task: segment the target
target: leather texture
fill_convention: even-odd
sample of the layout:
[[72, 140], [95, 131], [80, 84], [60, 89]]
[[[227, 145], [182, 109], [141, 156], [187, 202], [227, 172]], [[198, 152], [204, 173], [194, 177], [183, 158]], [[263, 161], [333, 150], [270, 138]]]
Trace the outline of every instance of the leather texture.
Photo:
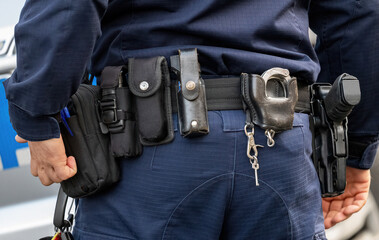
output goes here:
[[[200, 76], [200, 66], [198, 62], [197, 49], [190, 49], [188, 50], [179, 50], [179, 65], [180, 69], [176, 69], [180, 80], [177, 85], [178, 115], [181, 135], [185, 137], [192, 137], [201, 136], [209, 133], [208, 113], [204, 80]], [[196, 85], [190, 90], [186, 85], [192, 81]]]
[[273, 80], [265, 80], [260, 75], [243, 73], [241, 76], [241, 90], [243, 97], [244, 103], [248, 110], [249, 110], [251, 119], [254, 124], [259, 126], [264, 129], [271, 129], [275, 131], [284, 131], [292, 128], [295, 107], [298, 97], [296, 78], [292, 78], [288, 81], [281, 79], [276, 79], [276, 83], [269, 83]]

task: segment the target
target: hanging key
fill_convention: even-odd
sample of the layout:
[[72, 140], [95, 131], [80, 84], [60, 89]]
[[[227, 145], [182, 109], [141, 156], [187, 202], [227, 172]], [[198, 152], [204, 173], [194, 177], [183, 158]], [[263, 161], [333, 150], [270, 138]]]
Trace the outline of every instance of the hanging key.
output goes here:
[[255, 172], [255, 176], [256, 186], [259, 186], [258, 177], [258, 171], [259, 167], [258, 158], [258, 152], [257, 147], [262, 147], [264, 146], [255, 144], [254, 133], [254, 127], [251, 125], [250, 124], [251, 132], [249, 132], [247, 131], [248, 125], [245, 125], [245, 133], [248, 138], [247, 149], [247, 155], [252, 166]]
[[259, 186], [258, 177], [258, 173], [259, 165], [258, 160], [255, 156], [253, 159], [250, 159], [250, 164], [251, 162], [252, 168], [253, 168], [255, 172], [255, 176], [256, 186]]

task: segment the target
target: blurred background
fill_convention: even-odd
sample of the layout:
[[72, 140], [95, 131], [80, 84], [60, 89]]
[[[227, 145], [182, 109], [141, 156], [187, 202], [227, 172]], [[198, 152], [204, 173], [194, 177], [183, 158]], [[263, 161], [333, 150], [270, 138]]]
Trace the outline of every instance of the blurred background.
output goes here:
[[0, 0], [0, 133], [0, 240], [7, 240], [26, 239], [35, 240], [49, 235], [53, 235], [54, 231], [53, 222], [53, 216], [59, 184], [48, 187], [44, 187], [39, 180], [31, 175], [29, 166], [30, 158], [29, 152], [27, 144], [20, 144], [14, 141], [15, 133], [11, 127], [8, 114], [8, 110], [2, 82], [9, 77], [11, 73], [16, 66], [16, 53], [14, 41], [14, 26], [18, 21], [19, 16], [25, 0]]
[[[54, 234], [54, 230], [52, 222], [57, 192], [59, 187], [57, 184], [47, 187], [42, 186], [37, 178], [32, 177], [29, 170], [30, 157], [27, 144], [19, 144], [14, 141], [14, 137], [16, 134], [12, 129], [9, 120], [7, 104], [2, 83], [0, 86], [0, 204], [0, 240], [35, 239]], [[326, 232], [329, 240], [379, 240], [379, 212], [378, 208], [379, 202], [379, 155], [377, 155], [376, 163], [372, 170], [372, 192], [366, 205], [360, 212], [344, 222], [339, 224]], [[14, 40], [14, 25], [18, 22], [19, 15], [25, 0], [0, 0], [0, 83], [10, 76], [16, 66], [16, 50]], [[310, 37], [311, 41], [315, 42], [316, 36], [310, 32]]]

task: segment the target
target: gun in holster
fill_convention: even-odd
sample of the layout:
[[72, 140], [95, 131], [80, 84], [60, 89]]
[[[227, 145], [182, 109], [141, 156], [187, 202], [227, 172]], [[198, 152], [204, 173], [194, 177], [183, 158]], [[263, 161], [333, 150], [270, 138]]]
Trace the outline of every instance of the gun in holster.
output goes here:
[[347, 117], [350, 113], [355, 105], [359, 103], [361, 94], [358, 79], [346, 73], [339, 76], [332, 85], [325, 83], [316, 83], [312, 85], [310, 91], [311, 99], [310, 103], [311, 105], [310, 126], [313, 136], [312, 144], [313, 150], [313, 162], [319, 177], [321, 188], [322, 197], [332, 197], [337, 196], [343, 193], [346, 185], [346, 160], [348, 156]]

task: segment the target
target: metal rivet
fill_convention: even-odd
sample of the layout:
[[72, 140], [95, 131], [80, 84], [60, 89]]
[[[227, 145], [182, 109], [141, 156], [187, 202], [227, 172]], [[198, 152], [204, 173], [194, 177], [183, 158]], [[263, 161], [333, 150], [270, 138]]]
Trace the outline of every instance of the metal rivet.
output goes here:
[[196, 85], [194, 81], [188, 81], [186, 84], [186, 89], [190, 91], [195, 89]]
[[139, 86], [142, 91], [144, 91], [148, 89], [149, 87], [149, 86], [148, 82], [144, 81], [142, 82], [141, 82]]
[[194, 121], [191, 122], [191, 125], [193, 128], [197, 127], [198, 123], [198, 122], [194, 120]]

